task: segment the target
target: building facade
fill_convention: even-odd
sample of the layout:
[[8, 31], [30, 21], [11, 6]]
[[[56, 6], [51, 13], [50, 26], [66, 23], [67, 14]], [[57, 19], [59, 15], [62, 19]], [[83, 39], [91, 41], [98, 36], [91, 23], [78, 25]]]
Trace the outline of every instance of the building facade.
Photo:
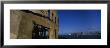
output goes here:
[[58, 28], [59, 30], [58, 25], [58, 20], [57, 11], [55, 10], [10, 10], [10, 38], [13, 39], [57, 39], [58, 37]]

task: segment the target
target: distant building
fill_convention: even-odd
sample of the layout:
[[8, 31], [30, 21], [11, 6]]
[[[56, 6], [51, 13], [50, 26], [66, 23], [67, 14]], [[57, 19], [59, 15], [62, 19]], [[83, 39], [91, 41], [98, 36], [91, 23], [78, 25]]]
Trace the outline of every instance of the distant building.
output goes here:
[[36, 39], [44, 39], [42, 38], [56, 39], [58, 38], [58, 17], [56, 12], [58, 11], [54, 10], [10, 10], [10, 38], [13, 39], [33, 39], [31, 38]]

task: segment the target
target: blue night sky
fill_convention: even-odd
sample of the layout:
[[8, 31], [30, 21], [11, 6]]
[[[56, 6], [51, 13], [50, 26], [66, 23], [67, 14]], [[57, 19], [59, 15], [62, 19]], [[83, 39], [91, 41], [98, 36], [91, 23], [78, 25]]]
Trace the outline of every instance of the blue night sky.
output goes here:
[[59, 19], [59, 34], [62, 34], [76, 32], [83, 32], [96, 31], [100, 31], [101, 29], [101, 10], [57, 10], [57, 12]]

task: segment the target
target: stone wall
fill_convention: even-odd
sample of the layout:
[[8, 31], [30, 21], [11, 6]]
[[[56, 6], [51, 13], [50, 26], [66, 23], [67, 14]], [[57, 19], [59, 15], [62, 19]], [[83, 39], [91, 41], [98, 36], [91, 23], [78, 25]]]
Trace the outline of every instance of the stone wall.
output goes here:
[[15, 10], [15, 11], [10, 10], [10, 33], [11, 31], [10, 35], [12, 35], [10, 37], [14, 39], [15, 38], [17, 38], [19, 29], [19, 25], [22, 17], [21, 15], [22, 15], [20, 12]]
[[[10, 23], [12, 24], [10, 26], [11, 27], [11, 37], [12, 39], [16, 39], [17, 38], [17, 39], [31, 39], [32, 38], [33, 20], [36, 23], [42, 25], [49, 28], [48, 32], [49, 32], [49, 37], [50, 39], [55, 39], [55, 38], [58, 38], [57, 34], [58, 35], [58, 23], [53, 22], [55, 21], [55, 19], [53, 19], [53, 21], [48, 19], [49, 18], [42, 17], [31, 13], [27, 13], [19, 10], [11, 10], [10, 12], [12, 12], [10, 13], [11, 15], [10, 16], [12, 17], [10, 18]], [[29, 10], [37, 13], [36, 10], [34, 11], [33, 10]], [[48, 14], [44, 14], [44, 16], [48, 15]], [[55, 30], [56, 30], [56, 34], [55, 34]], [[48, 12], [46, 9], [45, 12], [47, 11]], [[40, 12], [39, 12], [40, 13]], [[41, 14], [42, 14], [42, 13]], [[54, 16], [55, 17], [55, 16]], [[58, 17], [57, 17], [58, 18]], [[57, 19], [56, 19], [57, 20]], [[56, 37], [55, 36], [56, 36]]]

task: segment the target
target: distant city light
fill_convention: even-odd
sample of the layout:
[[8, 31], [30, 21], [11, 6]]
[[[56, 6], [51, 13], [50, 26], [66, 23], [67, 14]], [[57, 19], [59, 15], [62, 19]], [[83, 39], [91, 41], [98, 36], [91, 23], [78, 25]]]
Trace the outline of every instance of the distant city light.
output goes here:
[[67, 34], [70, 35], [72, 34]]

